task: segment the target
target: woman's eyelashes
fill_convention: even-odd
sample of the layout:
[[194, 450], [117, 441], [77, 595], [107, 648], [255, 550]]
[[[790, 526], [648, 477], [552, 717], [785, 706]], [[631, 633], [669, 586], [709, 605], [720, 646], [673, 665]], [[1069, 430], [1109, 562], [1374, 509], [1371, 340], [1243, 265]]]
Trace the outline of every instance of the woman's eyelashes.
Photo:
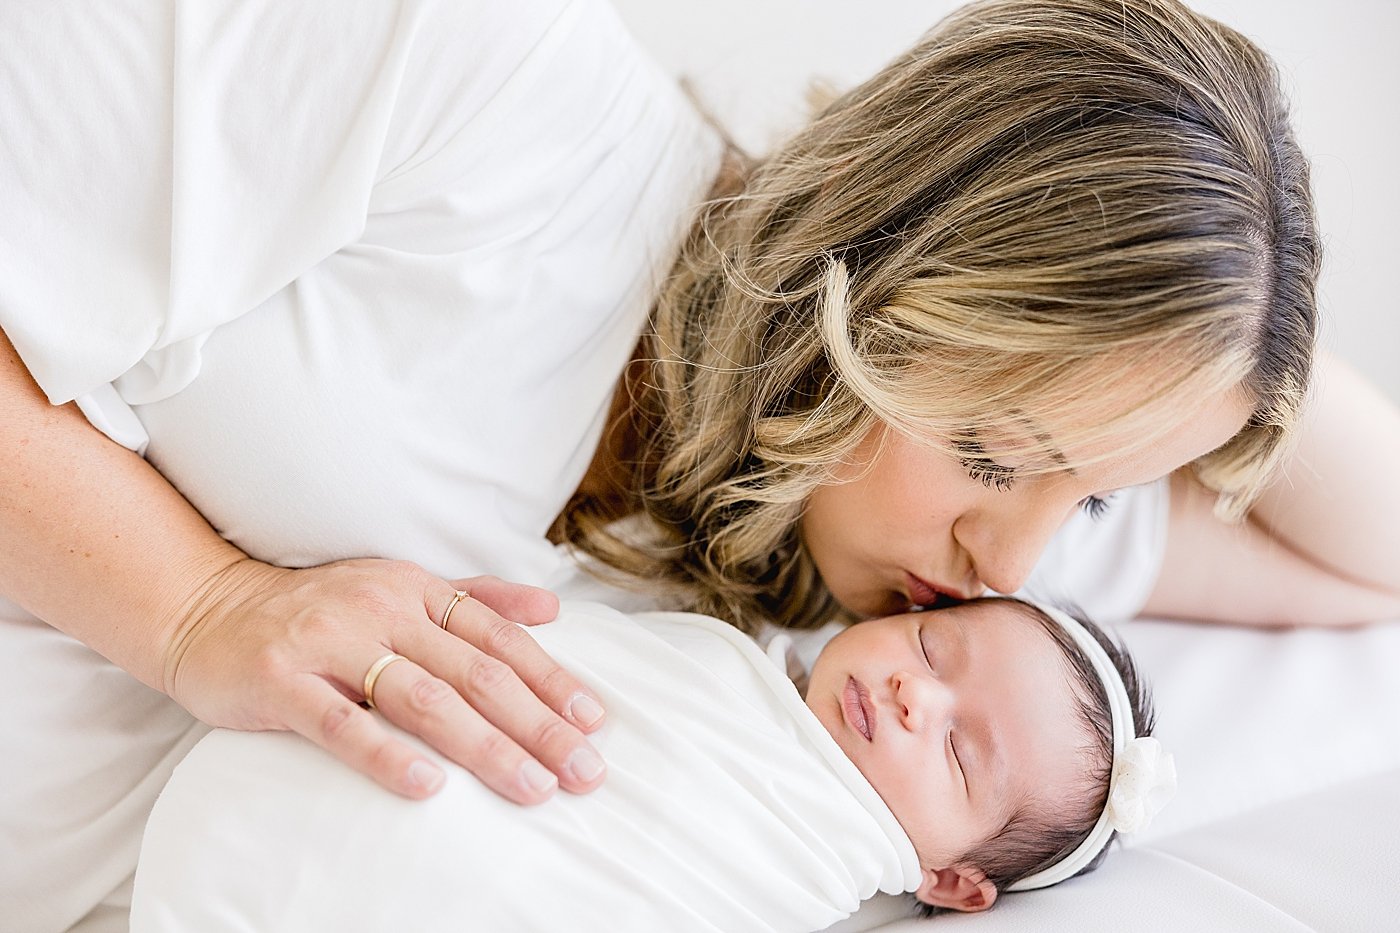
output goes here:
[[966, 437], [953, 441], [954, 446], [959, 454], [960, 462], [971, 478], [979, 481], [989, 488], [995, 488], [999, 491], [1010, 490], [1015, 478], [1015, 469], [991, 460], [980, 440], [973, 437]]
[[1090, 496], [1080, 501], [1080, 509], [1092, 520], [1097, 521], [1101, 519], [1110, 506], [1115, 494], [1111, 493], [1104, 496]]
[[[954, 445], [959, 453], [960, 462], [971, 478], [980, 482], [986, 487], [1006, 491], [1011, 488], [1016, 477], [1015, 469], [991, 459], [980, 441], [974, 437], [955, 440]], [[1088, 496], [1080, 501], [1079, 508], [1094, 521], [1101, 519], [1110, 506], [1114, 493], [1101, 496]]]

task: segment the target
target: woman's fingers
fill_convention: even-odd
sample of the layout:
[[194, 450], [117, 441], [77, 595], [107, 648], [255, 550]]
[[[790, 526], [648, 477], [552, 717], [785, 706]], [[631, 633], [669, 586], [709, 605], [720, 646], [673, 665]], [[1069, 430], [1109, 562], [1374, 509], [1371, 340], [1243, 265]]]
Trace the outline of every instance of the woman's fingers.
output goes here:
[[[539, 763], [565, 789], [579, 794], [593, 789], [602, 781], [606, 766], [580, 730], [586, 715], [597, 712], [589, 727], [601, 722], [601, 708], [580, 683], [555, 663], [531, 637], [475, 600], [463, 600], [453, 609], [448, 632], [427, 626], [402, 629], [396, 634], [395, 649], [404, 654], [424, 659], [424, 679], [413, 681], [400, 662], [381, 676], [393, 693], [381, 695], [376, 688], [376, 702], [394, 722], [418, 734], [476, 774], [481, 744], [489, 745], [491, 754], [508, 756], [515, 775], [529, 788], [547, 793], [540, 776], [519, 755]], [[454, 730], [469, 728], [456, 711], [458, 705], [489, 722], [501, 738], [471, 729], [465, 742], [456, 738]]]
[[[523, 747], [497, 723], [488, 720], [473, 704], [469, 705], [448, 682], [409, 662], [398, 662], [385, 669], [374, 689], [375, 707], [391, 721], [412, 732], [474, 774], [493, 791], [514, 802], [527, 805], [543, 802], [555, 792], [560, 782], [554, 773]], [[557, 763], [569, 753], [557, 740], [571, 741], [563, 733], [572, 733], [571, 745], [582, 742], [582, 737], [552, 714], [520, 684], [519, 690], [534, 707], [530, 712], [538, 718], [548, 717], [559, 724], [553, 741], [543, 742], [543, 759]], [[516, 710], [517, 718], [523, 718], [524, 711]]]
[[[595, 694], [560, 666], [529, 636], [512, 623], [531, 625], [552, 621], [558, 610], [558, 599], [553, 593], [534, 587], [506, 582], [494, 577], [480, 577], [451, 582], [470, 597], [452, 605], [452, 593], [444, 595], [433, 621], [439, 623], [450, 606], [447, 631], [474, 646], [487, 655], [506, 662], [520, 680], [547, 706], [565, 720], [584, 732], [595, 731], [603, 722], [605, 709]], [[489, 672], [471, 671], [473, 677], [491, 677]]]
[[[504, 619], [526, 625], [536, 625], [553, 621], [557, 616], [559, 609], [559, 598], [550, 591], [529, 585], [509, 582], [493, 576], [477, 577], [448, 581], [454, 588], [468, 592], [472, 597], [485, 604]], [[440, 622], [443, 609], [439, 607], [437, 615], [430, 610], [431, 617]]]
[[403, 741], [394, 737], [373, 715], [348, 698], [321, 677], [307, 674], [288, 684], [287, 725], [325, 749], [343, 762], [390, 790], [413, 799], [425, 798], [437, 792], [445, 782], [445, 774], [437, 764]]

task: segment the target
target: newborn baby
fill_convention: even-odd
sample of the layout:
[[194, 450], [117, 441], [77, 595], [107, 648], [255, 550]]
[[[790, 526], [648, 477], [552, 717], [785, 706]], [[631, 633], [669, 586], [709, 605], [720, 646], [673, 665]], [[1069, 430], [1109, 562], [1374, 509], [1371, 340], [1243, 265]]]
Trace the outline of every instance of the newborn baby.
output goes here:
[[[999, 890], [1044, 886], [1083, 869], [1103, 851], [1101, 845], [1066, 872], [1065, 857], [1091, 834], [1105, 809], [1114, 761], [1113, 687], [1123, 691], [1129, 736], [1145, 736], [1151, 729], [1149, 704], [1130, 659], [1091, 624], [1011, 599], [983, 599], [942, 610], [890, 617], [854, 625], [831, 640], [816, 660], [805, 697], [807, 705], [892, 811], [916, 848], [922, 873], [916, 896], [930, 906], [976, 911], [991, 906]], [[1158, 794], [1166, 795], [1175, 778], [1164, 761]], [[1060, 862], [1057, 876], [1028, 877]], [[1109, 670], [1108, 684], [1096, 670], [1094, 659]]]
[[609, 720], [592, 738], [610, 768], [600, 789], [525, 809], [503, 800], [454, 765], [440, 794], [418, 803], [389, 794], [296, 735], [214, 730], [175, 771], [147, 825], [133, 899], [132, 930], [538, 929], [681, 930], [819, 930], [843, 918], [878, 891], [915, 894], [924, 904], [968, 910], [990, 907], [1000, 890], [1047, 885], [1082, 870], [1101, 853], [1115, 825], [1127, 828], [1151, 802], [1153, 749], [1133, 723], [1135, 680], [1124, 658], [1066, 617], [1010, 600], [986, 600], [858, 624], [835, 637], [815, 660], [805, 698], [749, 637], [714, 619], [679, 613], [625, 614], [596, 604], [566, 603], [556, 622], [526, 630], [601, 697]]

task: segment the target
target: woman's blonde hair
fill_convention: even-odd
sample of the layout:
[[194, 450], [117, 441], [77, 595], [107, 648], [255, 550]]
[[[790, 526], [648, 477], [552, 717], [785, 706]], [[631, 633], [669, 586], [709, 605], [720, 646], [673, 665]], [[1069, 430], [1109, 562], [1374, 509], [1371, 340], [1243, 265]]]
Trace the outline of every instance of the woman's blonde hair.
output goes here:
[[574, 546], [653, 589], [669, 583], [682, 603], [751, 630], [764, 619], [800, 628], [820, 624], [838, 611], [797, 535], [805, 500], [879, 423], [952, 450], [987, 431], [1026, 438], [1018, 423], [1068, 424], [1053, 440], [1034, 430], [1015, 453], [1026, 457], [1093, 448], [1091, 460], [1147, 444], [1191, 417], [1190, 400], [1243, 387], [1254, 412], [1236, 438], [1194, 464], [1198, 477], [1222, 494], [1219, 514], [1239, 517], [1275, 471], [1299, 416], [1311, 369], [1319, 253], [1306, 162], [1294, 140], [1273, 63], [1243, 36], [1170, 0], [983, 0], [944, 18], [914, 49], [826, 107], [811, 124], [758, 164], [738, 160], [703, 210], [658, 300], [632, 387], [634, 448], [624, 511], [649, 516], [648, 531], [608, 526], [618, 513], [584, 495], [567, 508], [561, 532]]

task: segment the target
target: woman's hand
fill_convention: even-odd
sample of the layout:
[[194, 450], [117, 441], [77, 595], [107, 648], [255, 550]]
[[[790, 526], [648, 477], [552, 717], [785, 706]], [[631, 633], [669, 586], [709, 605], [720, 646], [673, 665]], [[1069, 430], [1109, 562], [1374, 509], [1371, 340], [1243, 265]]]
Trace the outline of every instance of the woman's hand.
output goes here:
[[[560, 667], [515, 623], [535, 625], [554, 619], [559, 601], [547, 591], [487, 577], [445, 582], [412, 563], [369, 559], [344, 561], [304, 570], [288, 570], [245, 559], [222, 570], [188, 607], [164, 653], [163, 689], [201, 721], [242, 730], [290, 730], [300, 733], [387, 788], [414, 799], [432, 795], [445, 780], [438, 765], [388, 731], [374, 714], [361, 706], [366, 674], [378, 659], [395, 652], [407, 659], [384, 666], [371, 692], [378, 712], [471, 771], [498, 794], [523, 805], [543, 802], [560, 786], [578, 794], [601, 784], [605, 766], [583, 735], [600, 725], [604, 712], [596, 697]], [[458, 588], [470, 594], [453, 607], [447, 631], [439, 626]]]

